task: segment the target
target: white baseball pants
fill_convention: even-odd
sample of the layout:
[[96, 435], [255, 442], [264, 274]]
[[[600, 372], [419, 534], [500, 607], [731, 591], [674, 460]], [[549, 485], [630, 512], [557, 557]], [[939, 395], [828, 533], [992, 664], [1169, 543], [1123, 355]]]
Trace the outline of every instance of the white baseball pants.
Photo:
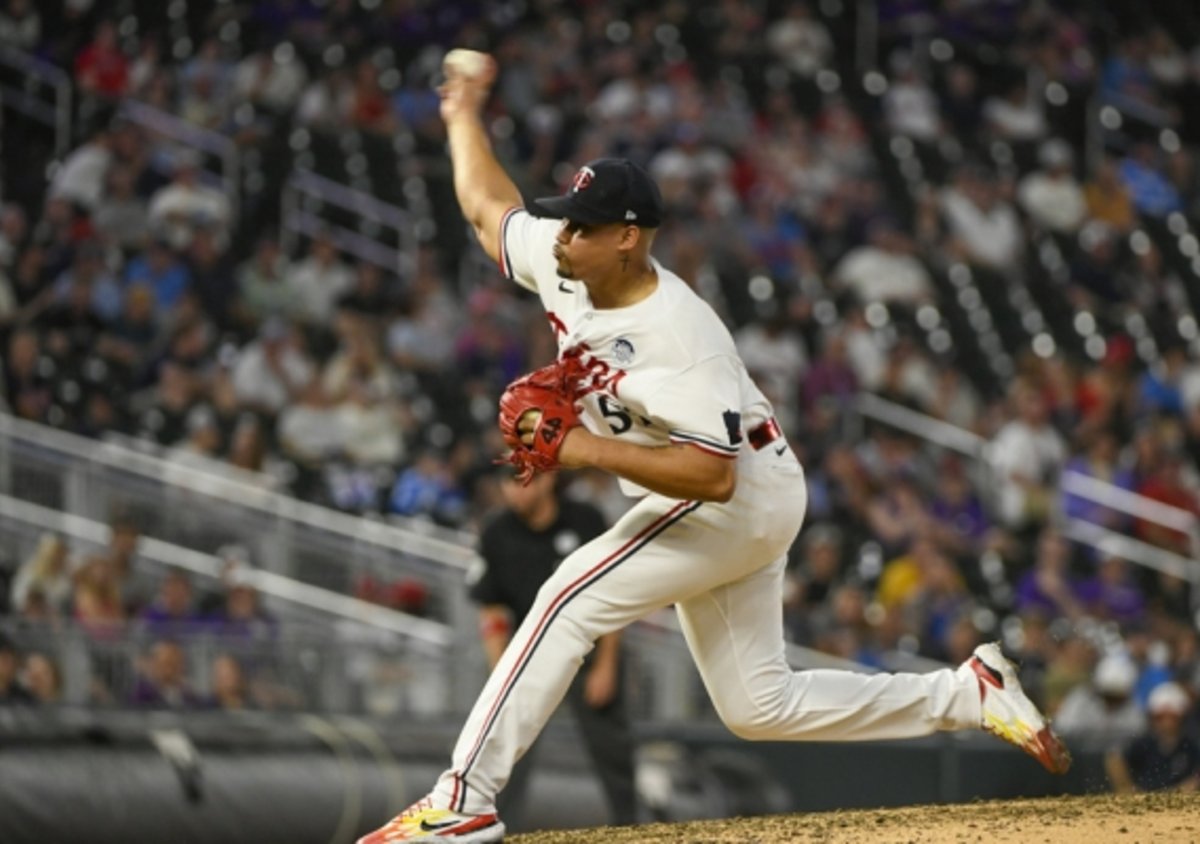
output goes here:
[[472, 814], [491, 812], [515, 762], [528, 749], [558, 705], [596, 639], [674, 602], [690, 649], [720, 718], [737, 736], [762, 740], [863, 740], [904, 738], [980, 726], [980, 693], [975, 676], [946, 669], [926, 674], [867, 675], [835, 670], [792, 671], [785, 661], [781, 598], [786, 551], [799, 530], [807, 499], [802, 469], [789, 450], [777, 456], [769, 446], [758, 453], [745, 448], [740, 458], [736, 496], [725, 504], [679, 501], [652, 494], [641, 501], [608, 531], [572, 553], [547, 582], [489, 678], [465, 724], [453, 752], [451, 768], [442, 774], [433, 792], [433, 804]]

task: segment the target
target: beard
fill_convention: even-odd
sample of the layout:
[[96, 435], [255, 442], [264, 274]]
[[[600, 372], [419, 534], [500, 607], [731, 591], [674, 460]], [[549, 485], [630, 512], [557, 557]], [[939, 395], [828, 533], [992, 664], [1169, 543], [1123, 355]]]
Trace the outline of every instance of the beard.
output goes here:
[[561, 278], [571, 280], [575, 278], [570, 262], [565, 256], [556, 256], [556, 274]]

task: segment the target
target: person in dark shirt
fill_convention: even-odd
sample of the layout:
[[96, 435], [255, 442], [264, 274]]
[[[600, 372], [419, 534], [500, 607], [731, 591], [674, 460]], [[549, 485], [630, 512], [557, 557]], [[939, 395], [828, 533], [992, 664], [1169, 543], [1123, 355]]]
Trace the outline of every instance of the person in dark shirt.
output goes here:
[[127, 702], [136, 707], [163, 709], [201, 709], [205, 704], [204, 698], [193, 690], [188, 680], [187, 654], [179, 643], [169, 639], [163, 639], [153, 642]]
[[193, 606], [192, 591], [192, 582], [184, 570], [170, 570], [160, 584], [159, 592], [155, 600], [140, 613], [140, 620], [146, 633], [154, 639], [188, 635], [197, 632], [200, 619]]
[[1169, 682], [1158, 685], [1150, 695], [1148, 706], [1150, 725], [1148, 732], [1134, 740], [1122, 751], [1115, 751], [1106, 756], [1106, 769], [1115, 792], [1124, 793], [1163, 790], [1195, 791], [1200, 789], [1200, 747], [1183, 729], [1191, 701], [1185, 690], [1175, 682]]
[[397, 282], [395, 278], [387, 278], [378, 266], [368, 261], [362, 260], [355, 266], [355, 281], [353, 287], [337, 300], [337, 309], [371, 317], [375, 317], [389, 312], [396, 301]]
[[14, 330], [8, 339], [5, 358], [0, 361], [0, 384], [5, 390], [4, 398], [10, 412], [19, 417], [36, 421], [42, 421], [52, 401], [52, 383], [42, 362], [44, 341], [35, 328], [24, 326]]
[[92, 301], [92, 288], [90, 284], [78, 280], [71, 283], [60, 300], [54, 302], [38, 317], [38, 323], [46, 333], [48, 351], [58, 360], [80, 360], [94, 348], [97, 340], [105, 329], [106, 324], [94, 307]]
[[[528, 486], [523, 486], [506, 471], [499, 480], [507, 506], [487, 523], [480, 536], [481, 568], [473, 572], [470, 594], [480, 605], [480, 632], [491, 668], [495, 666], [515, 630], [531, 609], [539, 589], [568, 554], [605, 530], [604, 518], [595, 507], [559, 496], [554, 473], [537, 474]], [[633, 740], [629, 727], [621, 670], [619, 632], [600, 638], [566, 695], [608, 799], [613, 822], [624, 825], [637, 822], [633, 764]], [[511, 830], [520, 822], [520, 811], [532, 768], [534, 744], [514, 770], [506, 788], [500, 793], [498, 809], [504, 814]]]
[[235, 316], [234, 310], [238, 307], [238, 291], [234, 265], [219, 243], [219, 235], [210, 227], [198, 227], [194, 233], [185, 258], [186, 267], [191, 277], [191, 289], [205, 315], [222, 331], [232, 328]]

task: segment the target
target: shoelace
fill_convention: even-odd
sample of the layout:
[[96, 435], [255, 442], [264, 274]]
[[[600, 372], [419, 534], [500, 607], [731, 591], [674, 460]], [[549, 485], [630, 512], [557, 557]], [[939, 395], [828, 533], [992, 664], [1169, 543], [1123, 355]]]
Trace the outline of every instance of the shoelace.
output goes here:
[[411, 805], [390, 822], [387, 827], [389, 829], [399, 829], [403, 823], [405, 821], [432, 807], [432, 802], [431, 797], [427, 796]]

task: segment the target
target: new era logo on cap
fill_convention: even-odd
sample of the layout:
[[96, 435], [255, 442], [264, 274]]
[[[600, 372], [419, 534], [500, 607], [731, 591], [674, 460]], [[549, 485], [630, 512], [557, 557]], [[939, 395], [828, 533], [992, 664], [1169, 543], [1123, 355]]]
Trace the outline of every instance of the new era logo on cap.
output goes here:
[[656, 227], [661, 223], [664, 213], [662, 198], [655, 183], [643, 169], [629, 160], [608, 158], [591, 161], [575, 173], [565, 196], [536, 199], [528, 209], [539, 216], [570, 220], [587, 225], [614, 223], [633, 223], [650, 228]]

